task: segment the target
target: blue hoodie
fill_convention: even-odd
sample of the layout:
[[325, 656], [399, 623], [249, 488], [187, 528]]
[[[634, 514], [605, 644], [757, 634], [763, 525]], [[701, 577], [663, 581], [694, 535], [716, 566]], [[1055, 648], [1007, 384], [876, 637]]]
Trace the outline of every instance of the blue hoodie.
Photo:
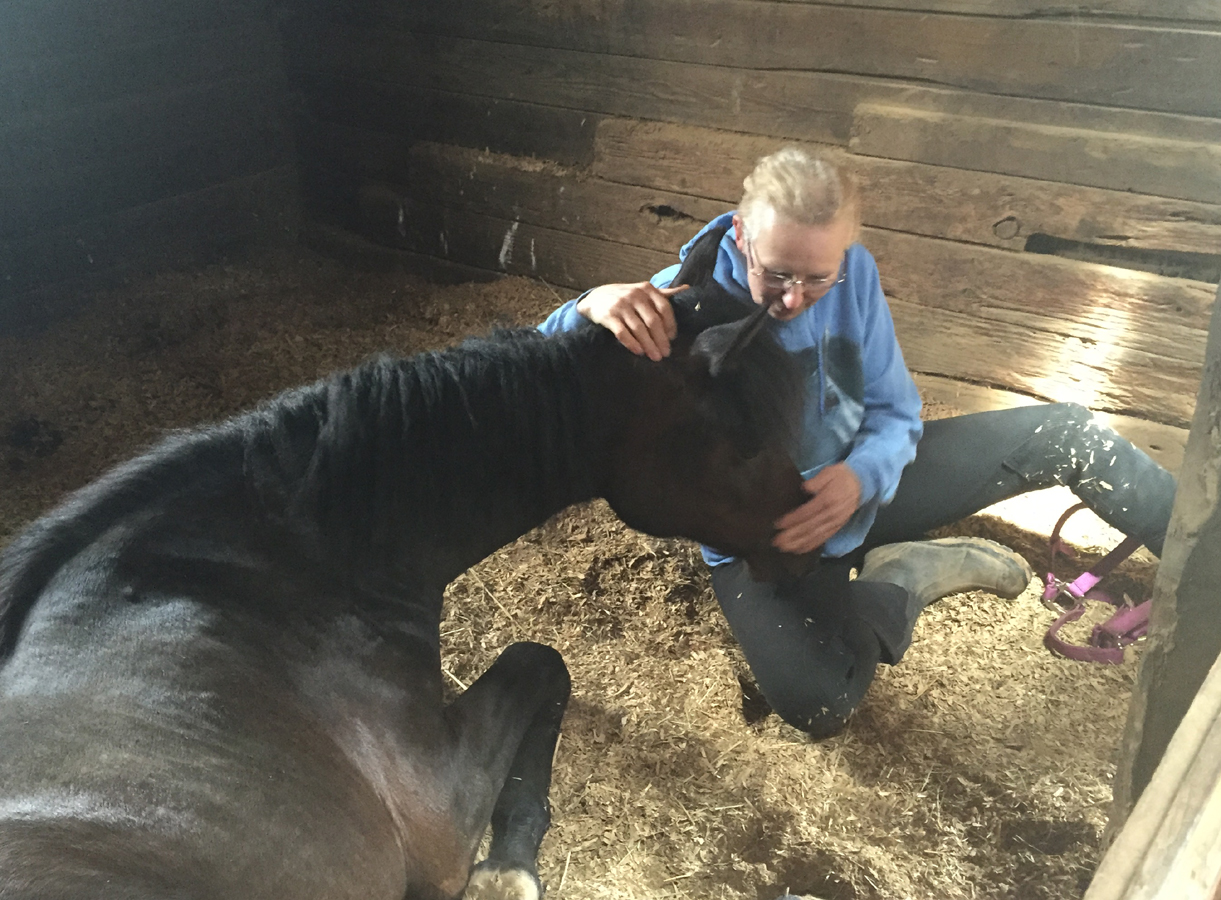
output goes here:
[[[790, 321], [772, 323], [772, 336], [796, 358], [806, 373], [806, 399], [802, 438], [796, 462], [806, 480], [832, 463], [846, 462], [860, 480], [860, 505], [847, 524], [824, 545], [823, 556], [839, 557], [861, 546], [880, 506], [893, 500], [903, 468], [915, 458], [916, 446], [923, 431], [920, 396], [905, 365], [873, 257], [861, 244], [854, 244], [847, 250], [844, 282], [834, 286], [812, 306]], [[735, 295], [749, 301], [746, 260], [735, 244], [731, 212], [712, 221], [679, 251], [683, 260], [696, 240], [710, 228], [730, 226], [720, 244], [713, 277]], [[572, 329], [584, 320], [573, 299], [552, 313], [539, 328], [546, 334]], [[659, 287], [667, 287], [680, 269], [677, 263], [654, 275], [650, 282]], [[702, 555], [711, 566], [731, 559], [705, 546]]]

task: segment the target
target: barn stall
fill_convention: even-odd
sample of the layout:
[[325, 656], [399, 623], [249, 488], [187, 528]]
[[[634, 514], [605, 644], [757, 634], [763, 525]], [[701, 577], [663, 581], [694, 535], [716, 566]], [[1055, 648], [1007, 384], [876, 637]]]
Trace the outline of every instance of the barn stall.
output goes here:
[[[0, 14], [3, 231], [0, 235], [0, 383], [5, 537], [69, 490], [170, 428], [211, 420], [386, 347], [406, 352], [455, 341], [500, 322], [532, 323], [584, 286], [648, 277], [709, 217], [732, 207], [754, 158], [788, 141], [824, 146], [847, 161], [865, 186], [865, 244], [877, 257], [901, 341], [932, 416], [1045, 400], [1082, 401], [1176, 471], [1192, 417], [1221, 254], [1221, 12], [1206, 0], [1119, 0], [1063, 9], [1030, 0], [861, 2], [465, 0], [417, 4], [113, 0], [97, 3], [9, 3]], [[575, 696], [557, 758], [553, 826], [541, 865], [554, 897], [772, 897], [786, 889], [828, 898], [1079, 896], [1097, 866], [1138, 654], [1114, 669], [1050, 659], [1039, 642], [1050, 617], [1032, 590], [1017, 601], [962, 594], [930, 608], [902, 665], [882, 672], [846, 734], [815, 745], [768, 714], [720, 615], [693, 547], [630, 534], [597, 504], [565, 515], [491, 558], [454, 584], [445, 631], [447, 673], [456, 691], [512, 640], [530, 638], [558, 646], [574, 671]], [[1047, 528], [1067, 502], [1045, 497], [1003, 518], [978, 517], [955, 528], [1012, 543], [1043, 569]], [[1138, 555], [1114, 576], [1115, 589], [1148, 596], [1154, 561]], [[1077, 543], [1104, 546], [1116, 536], [1087, 528]]]

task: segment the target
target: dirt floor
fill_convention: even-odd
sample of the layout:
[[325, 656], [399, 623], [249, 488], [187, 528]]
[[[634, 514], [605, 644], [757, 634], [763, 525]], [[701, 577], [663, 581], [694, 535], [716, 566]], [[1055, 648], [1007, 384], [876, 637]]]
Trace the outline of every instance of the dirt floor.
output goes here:
[[[630, 533], [599, 503], [569, 511], [486, 560], [453, 584], [443, 634], [445, 671], [455, 691], [475, 678], [509, 641], [529, 638], [556, 646], [573, 670], [574, 693], [556, 760], [552, 829], [544, 844], [540, 870], [551, 900], [661, 897], [770, 900], [786, 890], [833, 900], [900, 898], [1068, 898], [1080, 896], [1096, 864], [1136, 656], [1117, 668], [1054, 660], [1040, 645], [1050, 618], [1032, 588], [1014, 602], [975, 592], [944, 599], [925, 614], [903, 664], [883, 669], [844, 735], [815, 744], [768, 712], [717, 607], [695, 546]], [[360, 272], [300, 250], [241, 265], [159, 276], [101, 294], [76, 317], [38, 335], [0, 337], [0, 542], [69, 491], [169, 430], [214, 420], [383, 349], [406, 353], [453, 342], [501, 323], [536, 323], [563, 298], [546, 284], [520, 279], [454, 287], [432, 287], [401, 274]], [[991, 536], [1023, 551], [1038, 571], [1047, 564], [1046, 537], [979, 515], [946, 531]], [[1125, 563], [1110, 586], [1144, 597], [1150, 590], [1154, 565], [1145, 555]]]

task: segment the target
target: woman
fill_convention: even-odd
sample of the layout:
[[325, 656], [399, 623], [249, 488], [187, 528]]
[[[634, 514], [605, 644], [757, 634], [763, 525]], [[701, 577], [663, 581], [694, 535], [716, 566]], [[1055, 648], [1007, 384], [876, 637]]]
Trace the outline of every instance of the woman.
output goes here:
[[[704, 547], [716, 595], [767, 700], [786, 721], [818, 738], [839, 732], [871, 682], [878, 662], [897, 663], [908, 646], [915, 620], [927, 604], [949, 593], [981, 587], [1010, 598], [1024, 591], [1033, 573], [1021, 556], [994, 543], [970, 537], [921, 542], [922, 534], [1018, 493], [1065, 483], [1103, 519], [1160, 554], [1175, 490], [1174, 477], [1076, 403], [1032, 406], [920, 423], [920, 397], [902, 358], [873, 257], [856, 241], [860, 226], [859, 199], [851, 179], [828, 160], [792, 147], [761, 159], [746, 181], [739, 210], [717, 218], [701, 231], [732, 223], [721, 243], [715, 271], [717, 282], [744, 299], [769, 306], [775, 338], [797, 358], [807, 374], [807, 400], [799, 460], [810, 500], [777, 521], [776, 547], [799, 554], [823, 547], [823, 566], [797, 583], [780, 585], [753, 580], [743, 563]], [[676, 330], [669, 298], [683, 287], [670, 285], [677, 263], [643, 283], [601, 285], [559, 308], [540, 327], [546, 333], [573, 328], [584, 318], [605, 326], [630, 350], [657, 360], [666, 355]]]

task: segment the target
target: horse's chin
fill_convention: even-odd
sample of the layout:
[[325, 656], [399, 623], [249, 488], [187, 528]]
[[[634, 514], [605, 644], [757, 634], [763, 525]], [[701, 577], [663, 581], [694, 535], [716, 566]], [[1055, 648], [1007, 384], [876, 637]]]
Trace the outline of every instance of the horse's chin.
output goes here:
[[778, 584], [792, 583], [813, 571], [819, 564], [821, 556], [820, 549], [801, 554], [786, 553], [773, 547], [769, 547], [744, 554], [743, 558], [754, 580]]

